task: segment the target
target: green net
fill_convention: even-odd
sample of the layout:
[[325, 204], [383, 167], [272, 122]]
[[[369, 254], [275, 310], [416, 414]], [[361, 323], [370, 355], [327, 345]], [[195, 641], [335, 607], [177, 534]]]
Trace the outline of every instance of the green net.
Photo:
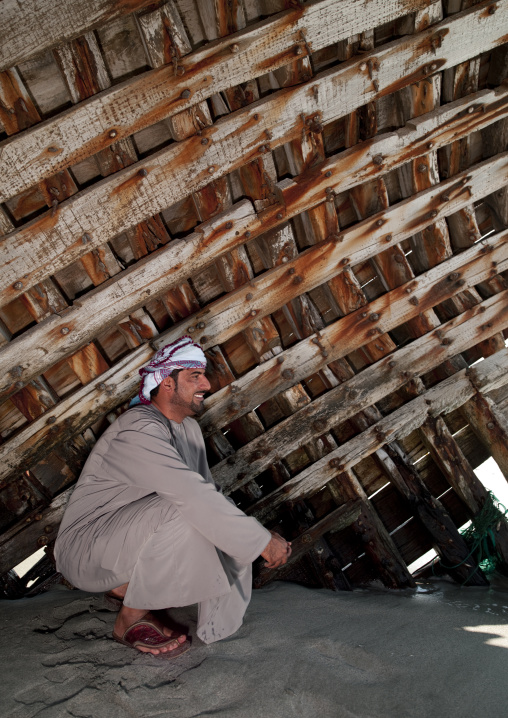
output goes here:
[[[457, 568], [470, 559], [474, 559], [476, 565], [468, 578], [464, 583], [475, 573], [478, 567], [486, 574], [492, 573], [502, 559], [496, 548], [495, 532], [499, 521], [505, 521], [508, 514], [508, 510], [490, 490], [488, 493], [485, 502], [479, 514], [472, 520], [470, 525], [461, 532], [469, 550], [468, 554], [463, 561], [453, 566], [446, 566], [439, 560], [440, 565], [447, 570]], [[432, 568], [434, 573], [434, 562]]]

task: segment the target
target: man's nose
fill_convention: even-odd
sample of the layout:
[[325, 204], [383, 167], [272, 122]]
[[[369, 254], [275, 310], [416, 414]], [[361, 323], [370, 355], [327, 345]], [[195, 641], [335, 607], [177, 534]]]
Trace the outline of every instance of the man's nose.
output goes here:
[[205, 391], [209, 391], [211, 387], [211, 385], [209, 381], [205, 375], [201, 375], [200, 388], [201, 390]]

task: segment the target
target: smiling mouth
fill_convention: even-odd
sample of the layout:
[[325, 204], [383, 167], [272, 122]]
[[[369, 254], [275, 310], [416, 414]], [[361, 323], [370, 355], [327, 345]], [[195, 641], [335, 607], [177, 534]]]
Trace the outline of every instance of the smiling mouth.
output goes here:
[[197, 400], [202, 401], [204, 400], [204, 393], [197, 393], [199, 394], [194, 394], [194, 396]]

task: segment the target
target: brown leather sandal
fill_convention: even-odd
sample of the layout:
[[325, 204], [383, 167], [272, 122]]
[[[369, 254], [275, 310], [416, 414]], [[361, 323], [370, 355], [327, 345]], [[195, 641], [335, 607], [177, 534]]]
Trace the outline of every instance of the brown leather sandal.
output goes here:
[[[141, 619], [129, 627], [121, 637], [113, 632], [112, 636], [114, 640], [124, 645], [134, 648], [142, 647], [158, 649], [169, 646], [172, 642], [177, 642], [176, 638], [167, 636], [161, 632], [159, 628], [152, 622], [145, 619]], [[152, 655], [165, 658], [173, 658], [183, 654], [190, 649], [191, 645], [190, 640], [186, 639], [183, 643], [177, 645], [177, 647], [167, 652]]]

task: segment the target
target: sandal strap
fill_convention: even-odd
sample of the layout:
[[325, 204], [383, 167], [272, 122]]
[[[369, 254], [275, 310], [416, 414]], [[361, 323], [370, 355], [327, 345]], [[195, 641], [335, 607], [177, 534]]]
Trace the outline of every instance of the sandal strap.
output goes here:
[[138, 643], [146, 646], [155, 647], [163, 647], [176, 640], [176, 637], [169, 637], [162, 633], [154, 624], [149, 621], [140, 620], [128, 628], [124, 634], [123, 640], [132, 645]]

